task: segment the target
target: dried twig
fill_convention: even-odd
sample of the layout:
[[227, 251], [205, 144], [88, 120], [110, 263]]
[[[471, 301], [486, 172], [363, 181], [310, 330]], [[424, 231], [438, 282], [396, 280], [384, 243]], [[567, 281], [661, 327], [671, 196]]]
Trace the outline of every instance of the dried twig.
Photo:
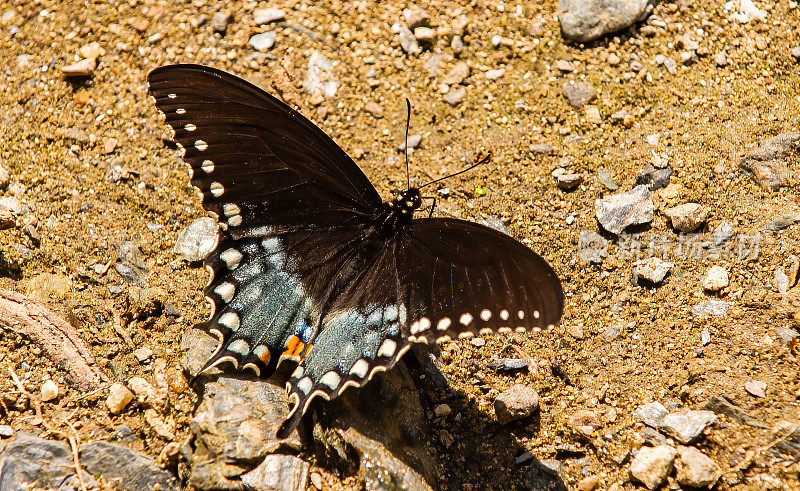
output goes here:
[[517, 346], [511, 345], [520, 356], [522, 358], [526, 361], [528, 369], [530, 373], [534, 378], [538, 378], [538, 365], [536, 361], [526, 352]]
[[82, 476], [82, 470], [78, 454], [77, 433], [71, 423], [66, 422], [72, 431], [72, 435], [68, 435], [49, 423], [44, 417], [40, 400], [34, 396], [26, 389], [13, 369], [8, 366], [8, 370], [14, 383], [17, 387], [20, 393], [29, 400], [33, 404], [36, 415], [48, 432], [52, 434], [67, 440], [73, 453], [74, 466], [82, 491], [88, 491]]
[[46, 355], [56, 363], [57, 367], [67, 373], [68, 381], [80, 390], [94, 390], [109, 380], [97, 366], [91, 351], [84, 341], [71, 325], [54, 312], [16, 292], [0, 289], [0, 328], [18, 333], [28, 338], [41, 347]]

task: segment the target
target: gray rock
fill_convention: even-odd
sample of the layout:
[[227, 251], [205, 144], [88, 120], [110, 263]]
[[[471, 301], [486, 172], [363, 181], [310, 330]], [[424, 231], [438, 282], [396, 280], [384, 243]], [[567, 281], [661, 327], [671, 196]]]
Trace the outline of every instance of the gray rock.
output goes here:
[[563, 466], [560, 461], [543, 460], [543, 461], [533, 458], [524, 475], [523, 481], [524, 489], [528, 491], [568, 491], [560, 475]]
[[652, 0], [558, 0], [558, 12], [564, 36], [572, 41], [586, 42], [626, 28], [646, 18], [652, 10], [653, 4]]
[[82, 446], [80, 450], [80, 459], [83, 469], [95, 476], [103, 476], [105, 481], [109, 483], [117, 482], [121, 487], [132, 490], [147, 490], [160, 489], [166, 491], [179, 489], [177, 479], [169, 473], [161, 469], [156, 462], [124, 446], [104, 441], [96, 441]]
[[670, 219], [673, 228], [684, 233], [690, 233], [695, 231], [707, 221], [709, 214], [708, 208], [698, 203], [687, 203], [666, 209], [662, 212]]
[[785, 229], [800, 222], [800, 213], [790, 213], [782, 216], [766, 224], [763, 228], [764, 231], [773, 232], [777, 232]]
[[263, 8], [254, 10], [253, 14], [254, 18], [254, 24], [259, 25], [279, 21], [285, 20], [285, 12], [279, 9], [275, 8]]
[[227, 12], [215, 12], [212, 17], [210, 24], [213, 30], [216, 32], [224, 33], [231, 19], [231, 14]]
[[717, 422], [717, 417], [712, 411], [703, 411], [686, 410], [678, 412], [670, 413], [664, 417], [659, 425], [658, 429], [665, 434], [674, 438], [679, 442], [683, 444], [691, 444], [699, 440], [702, 436], [702, 432], [708, 427]]
[[523, 419], [531, 415], [534, 411], [538, 410], [539, 404], [539, 395], [534, 389], [528, 386], [520, 384], [516, 384], [502, 393], [495, 399], [494, 406], [496, 415], [499, 423], [504, 424], [517, 420]]
[[261, 464], [251, 471], [241, 476], [241, 481], [247, 489], [251, 489], [255, 491], [305, 491], [308, 486], [310, 464], [297, 457], [289, 455], [276, 455], [267, 456]]
[[203, 217], [195, 220], [178, 234], [173, 252], [178, 254], [188, 261], [191, 262], [201, 261], [213, 250], [217, 243], [218, 239], [218, 226], [215, 220], [210, 217]]
[[565, 81], [562, 86], [562, 93], [569, 101], [572, 107], [576, 108], [580, 108], [589, 102], [595, 99], [597, 95], [596, 91], [591, 83], [583, 81]]
[[724, 317], [731, 306], [726, 301], [710, 300], [699, 303], [692, 308], [692, 315], [699, 317], [707, 315], [717, 317]]
[[636, 184], [639, 185], [644, 184], [652, 191], [664, 188], [669, 184], [673, 169], [668, 165], [662, 168], [657, 168], [651, 164], [647, 164], [636, 178]]
[[[199, 329], [186, 329], [183, 334], [181, 340], [180, 349], [186, 353], [181, 360], [181, 365], [186, 372], [191, 377], [196, 377], [219, 344], [217, 339], [204, 331]], [[213, 375], [221, 373], [219, 369], [213, 369], [206, 373]]]
[[403, 142], [398, 145], [397, 150], [401, 152], [405, 151], [406, 148], [411, 149], [416, 149], [419, 145], [421, 143], [422, 135], [418, 134], [413, 135], [409, 135], [407, 139]]
[[[74, 471], [72, 453], [69, 445], [63, 442], [41, 439], [25, 433], [18, 433], [17, 437], [7, 445], [0, 455], [0, 490], [49, 489], [57, 489], [62, 490], [73, 489], [73, 485], [77, 486], [77, 480]], [[84, 482], [96, 484], [93, 477], [85, 471], [83, 476]]]
[[699, 450], [693, 447], [679, 446], [678, 451], [679, 457], [675, 462], [677, 480], [680, 484], [694, 488], [709, 488], [713, 486], [720, 477], [720, 468], [714, 461]]
[[323, 96], [327, 98], [331, 98], [335, 96], [337, 92], [339, 83], [333, 73], [333, 63], [322, 55], [320, 52], [315, 50], [309, 58], [307, 71], [303, 83], [303, 88], [306, 93], [312, 96]]
[[654, 218], [654, 207], [649, 189], [643, 185], [639, 185], [630, 191], [595, 200], [595, 208], [598, 221], [605, 230], [618, 235], [629, 226], [649, 223]]
[[442, 80], [442, 83], [449, 85], [461, 84], [470, 74], [470, 69], [468, 64], [464, 62], [460, 62], [454, 66]]
[[260, 52], [264, 52], [272, 48], [274, 44], [276, 39], [276, 35], [275, 31], [269, 31], [257, 34], [250, 37], [248, 44], [256, 50]]
[[527, 369], [528, 365], [527, 361], [523, 359], [515, 359], [503, 358], [501, 359], [497, 359], [492, 361], [488, 364], [489, 368], [502, 372], [510, 372], [522, 370]]
[[763, 140], [758, 148], [746, 154], [740, 161], [740, 167], [752, 174], [755, 180], [765, 189], [775, 189], [790, 184], [788, 161], [790, 155], [797, 154], [800, 149], [800, 133], [785, 133], [769, 139]]
[[634, 273], [637, 278], [642, 278], [652, 283], [657, 284], [661, 283], [664, 279], [666, 275], [674, 266], [674, 264], [660, 259], [656, 257], [652, 257], [647, 259], [636, 262], [634, 266]]
[[650, 403], [639, 406], [634, 412], [634, 416], [643, 423], [654, 428], [658, 428], [659, 424], [668, 413], [668, 411], [660, 402], [655, 401]]
[[613, 191], [618, 189], [619, 185], [614, 182], [612, 174], [604, 168], [601, 167], [597, 169], [597, 174], [599, 182], [609, 190]]
[[632, 478], [642, 483], [649, 489], [655, 489], [661, 486], [673, 469], [674, 462], [677, 452], [674, 448], [666, 445], [660, 445], [656, 447], [642, 447], [638, 452], [636, 456], [631, 462], [630, 473]]
[[481, 224], [491, 228], [507, 235], [510, 235], [510, 231], [503, 221], [496, 217], [490, 215], [477, 219], [476, 221]]
[[773, 284], [778, 291], [778, 292], [783, 294], [787, 292], [789, 288], [789, 283], [790, 281], [783, 268], [778, 267], [774, 273]]
[[461, 103], [467, 94], [465, 87], [457, 87], [459, 88], [452, 89], [446, 94], [443, 96], [443, 100], [447, 103], [452, 106], [456, 106]]
[[608, 241], [601, 235], [593, 231], [587, 230], [581, 230], [579, 234], [578, 249], [578, 255], [580, 260], [585, 263], [592, 263], [597, 264], [601, 263], [607, 255], [608, 247]]

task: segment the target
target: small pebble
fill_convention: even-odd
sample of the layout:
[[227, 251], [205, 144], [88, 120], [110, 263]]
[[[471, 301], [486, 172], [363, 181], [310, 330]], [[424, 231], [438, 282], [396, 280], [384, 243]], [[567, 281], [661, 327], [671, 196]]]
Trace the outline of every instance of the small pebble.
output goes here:
[[413, 8], [408, 8], [403, 10], [402, 14], [408, 28], [410, 29], [414, 29], [421, 26], [427, 25], [429, 17], [427, 12], [415, 7]]
[[711, 343], [711, 335], [707, 329], [704, 329], [701, 333], [701, 345], [706, 346]]
[[638, 185], [630, 191], [594, 200], [597, 220], [604, 229], [614, 234], [620, 234], [626, 227], [652, 222], [654, 215], [654, 206], [649, 189], [644, 185]]
[[572, 72], [575, 68], [574, 64], [566, 60], [561, 59], [563, 60], [557, 60], [554, 65], [556, 69], [565, 73]]
[[470, 74], [470, 69], [468, 64], [464, 62], [460, 62], [453, 67], [442, 80], [442, 83], [449, 85], [461, 84]]
[[528, 367], [527, 361], [523, 359], [515, 359], [504, 358], [500, 359], [491, 361], [488, 366], [498, 371], [505, 371], [509, 372], [514, 371], [525, 369]]
[[667, 273], [674, 267], [673, 263], [668, 262], [656, 257], [652, 257], [645, 260], [639, 261], [635, 263], [634, 270], [635, 275], [648, 281], [655, 284], [661, 283], [664, 279]]
[[578, 410], [569, 418], [569, 425], [573, 431], [582, 436], [587, 437], [591, 437], [594, 432], [598, 430], [601, 426], [600, 416], [597, 412], [589, 410]]
[[323, 483], [322, 476], [318, 473], [315, 472], [310, 474], [310, 477], [311, 483], [316, 489], [321, 490], [323, 489]]
[[673, 469], [674, 463], [677, 453], [673, 447], [666, 445], [660, 445], [655, 447], [644, 447], [640, 448], [636, 456], [631, 462], [630, 473], [633, 479], [642, 483], [649, 489], [658, 489], [664, 482]]
[[692, 308], [692, 314], [699, 317], [705, 315], [709, 315], [717, 317], [724, 317], [731, 306], [727, 302], [716, 300], [712, 300], [699, 303]]
[[377, 119], [382, 118], [384, 114], [383, 110], [380, 105], [376, 103], [371, 101], [365, 105], [365, 111], [367, 112]]
[[452, 89], [446, 94], [443, 96], [443, 100], [447, 103], [452, 106], [456, 106], [461, 103], [467, 94], [465, 87], [457, 87], [459, 88]]
[[664, 214], [669, 217], [673, 228], [684, 233], [690, 233], [695, 231], [707, 221], [709, 214], [708, 208], [702, 205], [695, 203], [686, 203], [664, 210]]
[[790, 281], [788, 277], [782, 268], [777, 268], [774, 273], [773, 283], [779, 293], [785, 294], [788, 290]]
[[492, 70], [488, 70], [485, 74], [486, 78], [490, 80], [495, 80], [499, 79], [504, 76], [505, 72], [505, 69], [494, 69]]
[[152, 349], [146, 347], [142, 347], [133, 351], [133, 355], [136, 357], [139, 362], [144, 363], [152, 357], [153, 353]]
[[1, 164], [0, 166], [0, 189], [4, 189], [8, 186], [10, 179], [10, 175], [8, 171]]
[[720, 266], [712, 266], [707, 271], [706, 276], [703, 281], [702, 284], [703, 289], [707, 291], [714, 292], [721, 290], [729, 285], [729, 279], [727, 270]]
[[7, 438], [13, 436], [13, 429], [11, 426], [7, 425], [0, 425], [0, 437], [5, 438]]
[[529, 150], [532, 154], [537, 155], [551, 155], [554, 151], [553, 147], [547, 143], [541, 143], [539, 144], [532, 144], [529, 146]]
[[260, 25], [278, 21], [281, 21], [285, 19], [285, 11], [275, 8], [263, 8], [261, 9], [257, 9], [253, 11], [254, 21], [255, 25]]
[[225, 32], [231, 19], [231, 14], [227, 12], [215, 12], [212, 17], [210, 23], [213, 31], [221, 33]]
[[417, 134], [413, 135], [409, 135], [406, 141], [399, 144], [397, 148], [398, 151], [403, 152], [407, 148], [411, 150], [418, 147], [422, 139], [422, 135]]
[[530, 416], [539, 406], [539, 395], [533, 388], [526, 385], [516, 384], [502, 393], [495, 399], [494, 406], [496, 415], [499, 423], [504, 424]]
[[691, 444], [700, 439], [704, 430], [717, 421], [717, 417], [712, 411], [701, 411], [685, 410], [683, 411], [671, 413], [665, 416], [660, 423], [658, 429], [663, 433], [674, 438], [682, 444]]
[[78, 62], [62, 67], [61, 70], [62, 74], [68, 77], [83, 77], [90, 76], [96, 68], [96, 59], [92, 58], [84, 59]]
[[441, 405], [437, 405], [434, 409], [434, 414], [438, 417], [445, 417], [451, 414], [452, 410], [449, 405], [445, 404], [439, 404]]
[[275, 31], [269, 31], [262, 33], [251, 36], [248, 42], [249, 45], [255, 49], [260, 52], [266, 51], [273, 47], [276, 39], [276, 35]]
[[792, 57], [793, 57], [797, 60], [800, 60], [800, 46], [796, 46], [798, 47], [793, 47], [790, 52]]
[[668, 411], [660, 402], [655, 401], [650, 403], [639, 406], [634, 412], [634, 416], [649, 427], [657, 428], [660, 423], [668, 413]]
[[558, 187], [564, 190], [570, 190], [576, 188], [583, 180], [583, 175], [576, 173], [561, 173], [556, 178]]
[[615, 53], [611, 53], [608, 57], [607, 61], [609, 65], [614, 66], [618, 65], [621, 61], [620, 57], [616, 54]]
[[612, 191], [616, 190], [620, 187], [614, 182], [612, 174], [609, 171], [602, 167], [597, 169], [597, 173], [598, 179], [603, 186]]
[[128, 380], [128, 386], [135, 395], [137, 400], [142, 406], [162, 409], [166, 406], [166, 402], [153, 385], [151, 384], [145, 379], [141, 377], [133, 377]]
[[436, 38], [436, 31], [428, 27], [414, 27], [414, 37], [420, 42], [424, 44], [431, 44], [435, 42]]
[[716, 65], [720, 67], [724, 67], [728, 64], [728, 60], [727, 55], [724, 51], [720, 51], [722, 52], [717, 53], [714, 59]]
[[744, 387], [747, 392], [753, 396], [759, 398], [765, 398], [767, 385], [765, 382], [757, 380], [750, 380], [744, 383]]
[[580, 108], [597, 97], [596, 89], [588, 82], [582, 81], [575, 82], [565, 81], [562, 87], [562, 93], [569, 101], [573, 108]]
[[40, 391], [41, 400], [45, 402], [51, 401], [57, 398], [59, 394], [59, 387], [53, 380], [49, 379], [42, 384]]
[[578, 491], [592, 491], [598, 487], [600, 480], [600, 476], [596, 474], [595, 475], [591, 475], [584, 478], [578, 482], [577, 487]]
[[678, 449], [679, 458], [675, 461], [676, 473], [676, 479], [681, 484], [693, 488], [709, 488], [713, 486], [719, 478], [721, 473], [719, 465], [701, 451], [693, 447], [681, 446]]
[[118, 382], [113, 384], [109, 388], [109, 393], [106, 400], [106, 404], [112, 414], [120, 414], [125, 408], [133, 399], [134, 395], [126, 386]]
[[117, 145], [118, 141], [116, 138], [110, 138], [105, 142], [104, 147], [104, 152], [105, 154], [109, 154], [113, 153]]
[[136, 17], [129, 20], [128, 23], [133, 29], [140, 33], [146, 31], [150, 24], [149, 20], [142, 17]]

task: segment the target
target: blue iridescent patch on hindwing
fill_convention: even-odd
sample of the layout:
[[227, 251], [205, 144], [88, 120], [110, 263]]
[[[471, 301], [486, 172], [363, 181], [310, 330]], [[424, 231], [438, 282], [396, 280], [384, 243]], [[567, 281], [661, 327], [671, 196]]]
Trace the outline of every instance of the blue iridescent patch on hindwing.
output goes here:
[[359, 387], [365, 384], [378, 372], [390, 369], [411, 346], [401, 332], [407, 320], [404, 305], [373, 306], [361, 311], [354, 309], [330, 313], [326, 316], [324, 324], [303, 364], [296, 369], [287, 383], [287, 390], [294, 406], [282, 428], [293, 427], [292, 421], [301, 418], [315, 396], [329, 400], [339, 395], [349, 386]]
[[259, 376], [269, 377], [276, 369], [288, 340], [296, 335], [305, 343], [312, 332], [312, 302], [305, 293], [301, 281], [287, 270], [286, 257], [280, 237], [232, 239], [222, 232], [219, 245], [206, 260], [206, 264], [212, 271], [213, 276], [204, 293], [213, 305], [213, 312], [209, 320], [201, 326], [221, 339], [219, 347], [206, 364], [203, 371], [224, 362], [232, 362], [237, 370], [250, 369]]

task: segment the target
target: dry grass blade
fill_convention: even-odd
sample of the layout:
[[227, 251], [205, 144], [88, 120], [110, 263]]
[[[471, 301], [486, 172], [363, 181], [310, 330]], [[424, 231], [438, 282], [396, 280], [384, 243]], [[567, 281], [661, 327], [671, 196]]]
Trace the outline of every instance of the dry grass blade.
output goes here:
[[536, 361], [526, 352], [520, 348], [512, 345], [512, 346], [519, 355], [522, 358], [526, 361], [529, 373], [535, 378], [538, 378], [538, 365]]

